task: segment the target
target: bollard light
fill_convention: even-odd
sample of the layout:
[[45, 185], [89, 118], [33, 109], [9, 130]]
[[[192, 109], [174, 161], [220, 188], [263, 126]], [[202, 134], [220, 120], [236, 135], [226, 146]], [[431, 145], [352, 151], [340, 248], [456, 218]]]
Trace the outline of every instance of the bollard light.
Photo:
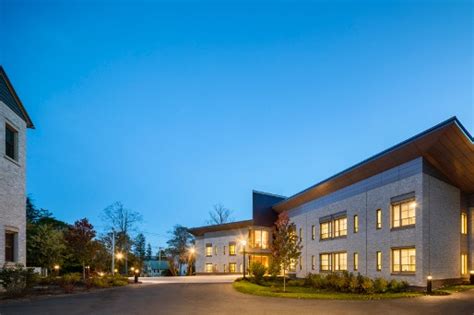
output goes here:
[[474, 285], [474, 270], [471, 270], [470, 273], [470, 284], [473, 285]]
[[139, 268], [138, 270], [138, 268], [134, 270], [135, 275], [134, 278], [134, 283], [138, 283]]
[[427, 280], [427, 294], [432, 294], [432, 276], [430, 275], [428, 275]]

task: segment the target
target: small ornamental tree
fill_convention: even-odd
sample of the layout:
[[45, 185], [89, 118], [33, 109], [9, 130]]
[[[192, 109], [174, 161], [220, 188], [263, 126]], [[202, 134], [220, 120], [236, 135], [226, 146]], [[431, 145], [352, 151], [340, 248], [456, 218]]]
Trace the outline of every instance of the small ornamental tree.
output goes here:
[[96, 250], [96, 244], [92, 241], [96, 235], [96, 233], [92, 224], [91, 225], [86, 217], [82, 219], [77, 221], [73, 225], [69, 227], [64, 236], [67, 245], [72, 253], [73, 257], [81, 264], [82, 268], [82, 276], [85, 280], [85, 271], [86, 265], [90, 264], [95, 254]]
[[296, 227], [294, 223], [290, 223], [289, 216], [285, 212], [280, 214], [275, 224], [274, 231], [273, 230], [274, 238], [272, 245], [272, 253], [273, 259], [276, 264], [280, 265], [283, 270], [283, 291], [286, 292], [286, 272], [289, 268], [292, 261], [297, 261], [301, 254], [302, 245], [300, 240], [296, 233]]

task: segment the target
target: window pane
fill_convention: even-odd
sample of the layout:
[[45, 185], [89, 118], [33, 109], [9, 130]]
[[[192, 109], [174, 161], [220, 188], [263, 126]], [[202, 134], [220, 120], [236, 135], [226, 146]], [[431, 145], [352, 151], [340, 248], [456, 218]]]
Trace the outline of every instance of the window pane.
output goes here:
[[393, 223], [393, 227], [399, 227], [400, 225], [400, 205], [394, 205], [392, 208]]
[[212, 256], [212, 244], [206, 244], [206, 256]]
[[354, 253], [354, 271], [358, 271], [358, 253]]
[[15, 243], [15, 234], [13, 233], [5, 233], [5, 261], [12, 262], [14, 261]]
[[5, 125], [6, 134], [5, 135], [5, 154], [9, 157], [16, 160], [16, 146], [17, 132], [7, 125]]
[[357, 233], [359, 229], [359, 223], [358, 216], [356, 215], [354, 215], [354, 233]]
[[269, 232], [267, 231], [262, 231], [262, 249], [266, 249], [269, 248]]

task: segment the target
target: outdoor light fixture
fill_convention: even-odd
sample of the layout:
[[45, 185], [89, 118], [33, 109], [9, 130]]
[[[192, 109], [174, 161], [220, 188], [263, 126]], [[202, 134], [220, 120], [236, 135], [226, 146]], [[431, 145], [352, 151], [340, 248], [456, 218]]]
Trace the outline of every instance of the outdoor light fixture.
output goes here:
[[190, 253], [193, 254], [195, 253], [195, 248], [193, 247], [191, 248], [190, 249]]
[[115, 267], [114, 272], [118, 272], [118, 269], [116, 268]]
[[432, 277], [433, 276], [429, 275], [427, 277], [427, 294], [431, 294], [432, 292]]
[[130, 268], [132, 272], [133, 272], [135, 268], [133, 267]]
[[104, 273], [103, 272], [99, 272], [98, 274], [100, 277], [104, 276]]
[[119, 260], [123, 259], [124, 256], [123, 253], [119, 252], [116, 254], [116, 258]]

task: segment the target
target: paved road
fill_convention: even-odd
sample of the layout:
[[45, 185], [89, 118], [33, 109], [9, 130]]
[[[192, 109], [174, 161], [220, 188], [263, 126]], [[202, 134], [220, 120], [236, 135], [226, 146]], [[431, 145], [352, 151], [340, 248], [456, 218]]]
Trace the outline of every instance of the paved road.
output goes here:
[[0, 315], [27, 314], [98, 314], [102, 315], [115, 314], [236, 314], [289, 314], [293, 315], [306, 314], [373, 314], [381, 315], [397, 314], [427, 314], [470, 315], [474, 314], [474, 290], [449, 296], [425, 297], [406, 299], [371, 301], [300, 300], [280, 298], [267, 298], [242, 294], [233, 290], [231, 284], [142, 284], [76, 295], [38, 299], [31, 301], [15, 301], [0, 305]]
[[[175, 277], [141, 277], [140, 282], [147, 284], [158, 284], [181, 283], [232, 283], [236, 279], [242, 275], [197, 275], [199, 276], [185, 277], [181, 276]], [[130, 280], [134, 280], [131, 277]]]

